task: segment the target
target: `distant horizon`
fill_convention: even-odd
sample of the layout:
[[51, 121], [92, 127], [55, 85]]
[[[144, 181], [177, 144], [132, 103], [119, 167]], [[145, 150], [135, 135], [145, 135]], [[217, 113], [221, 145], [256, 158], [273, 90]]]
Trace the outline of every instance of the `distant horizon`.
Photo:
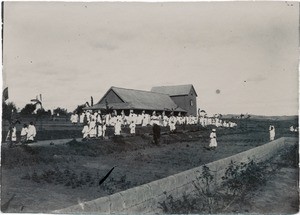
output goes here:
[[185, 2], [170, 3], [160, 2], [147, 3], [111, 2], [4, 2], [3, 55], [3, 88], [9, 87], [9, 101], [13, 101], [20, 110], [39, 94], [43, 95], [43, 108], [52, 110], [57, 107], [65, 108], [70, 111], [90, 100], [92, 95], [96, 104], [111, 86], [148, 91], [154, 86], [193, 84], [198, 95], [197, 107], [204, 110], [209, 114], [222, 113], [251, 114], [269, 116], [298, 115], [298, 108], [299, 30], [299, 3], [295, 2], [291, 5], [284, 2]]

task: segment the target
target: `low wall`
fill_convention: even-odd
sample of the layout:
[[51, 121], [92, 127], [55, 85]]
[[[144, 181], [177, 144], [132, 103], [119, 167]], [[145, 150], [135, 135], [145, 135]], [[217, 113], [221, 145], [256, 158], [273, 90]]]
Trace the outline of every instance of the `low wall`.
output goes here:
[[[192, 182], [201, 175], [203, 165], [195, 168], [161, 179], [111, 195], [66, 208], [59, 210], [53, 211], [53, 213], [108, 213], [112, 214], [143, 213], [149, 213], [160, 212], [159, 203], [164, 201], [167, 196], [171, 195], [175, 198], [180, 198], [184, 193], [188, 194], [193, 192], [195, 188]], [[251, 158], [257, 162], [266, 160], [270, 158], [281, 149], [286, 146], [298, 143], [298, 139], [285, 137], [273, 141], [263, 145], [240, 153], [220, 160], [215, 161], [205, 165], [215, 172], [215, 178], [217, 179], [217, 183], [221, 181], [221, 178], [224, 174], [226, 169], [231, 161], [236, 162], [243, 162], [247, 163]]]

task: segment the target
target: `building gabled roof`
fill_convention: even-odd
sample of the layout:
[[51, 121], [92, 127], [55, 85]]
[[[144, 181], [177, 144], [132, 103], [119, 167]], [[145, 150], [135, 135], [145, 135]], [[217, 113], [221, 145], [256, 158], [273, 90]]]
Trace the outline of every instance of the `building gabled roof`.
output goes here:
[[102, 98], [99, 103], [87, 109], [102, 109], [106, 108], [106, 104], [102, 101], [111, 89], [123, 102], [107, 104], [114, 109], [130, 109], [151, 110], [170, 111], [174, 110], [175, 111], [185, 112], [187, 111], [179, 107], [174, 102], [169, 95], [165, 94], [147, 91], [138, 90], [121, 88], [115, 87], [111, 87], [108, 91]]
[[191, 89], [193, 89], [197, 97], [197, 94], [192, 84], [188, 84], [186, 85], [182, 85], [164, 86], [160, 86], [152, 87], [151, 91], [154, 92], [160, 93], [167, 94], [171, 96], [173, 96], [188, 95], [190, 93]]

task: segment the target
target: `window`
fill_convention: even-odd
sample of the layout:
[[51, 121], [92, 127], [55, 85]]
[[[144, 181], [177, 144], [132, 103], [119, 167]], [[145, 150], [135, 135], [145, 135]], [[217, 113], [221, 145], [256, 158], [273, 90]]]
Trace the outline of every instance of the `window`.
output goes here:
[[193, 106], [193, 100], [190, 100], [190, 106]]

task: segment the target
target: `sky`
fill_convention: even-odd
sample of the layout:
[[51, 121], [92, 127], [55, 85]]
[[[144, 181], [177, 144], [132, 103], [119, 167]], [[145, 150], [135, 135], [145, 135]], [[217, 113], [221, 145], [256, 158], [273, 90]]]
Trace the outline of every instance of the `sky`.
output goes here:
[[3, 86], [9, 88], [9, 100], [21, 108], [37, 95], [42, 94], [44, 109], [60, 107], [73, 111], [79, 105], [91, 100], [91, 95], [97, 103], [111, 86], [145, 90], [149, 90], [154, 86], [169, 85], [192, 84], [198, 94], [197, 107], [211, 114], [216, 113], [244, 113], [264, 115], [298, 115], [299, 3], [295, 2], [236, 2], [158, 3], [50, 2], [4, 2], [3, 71]]

